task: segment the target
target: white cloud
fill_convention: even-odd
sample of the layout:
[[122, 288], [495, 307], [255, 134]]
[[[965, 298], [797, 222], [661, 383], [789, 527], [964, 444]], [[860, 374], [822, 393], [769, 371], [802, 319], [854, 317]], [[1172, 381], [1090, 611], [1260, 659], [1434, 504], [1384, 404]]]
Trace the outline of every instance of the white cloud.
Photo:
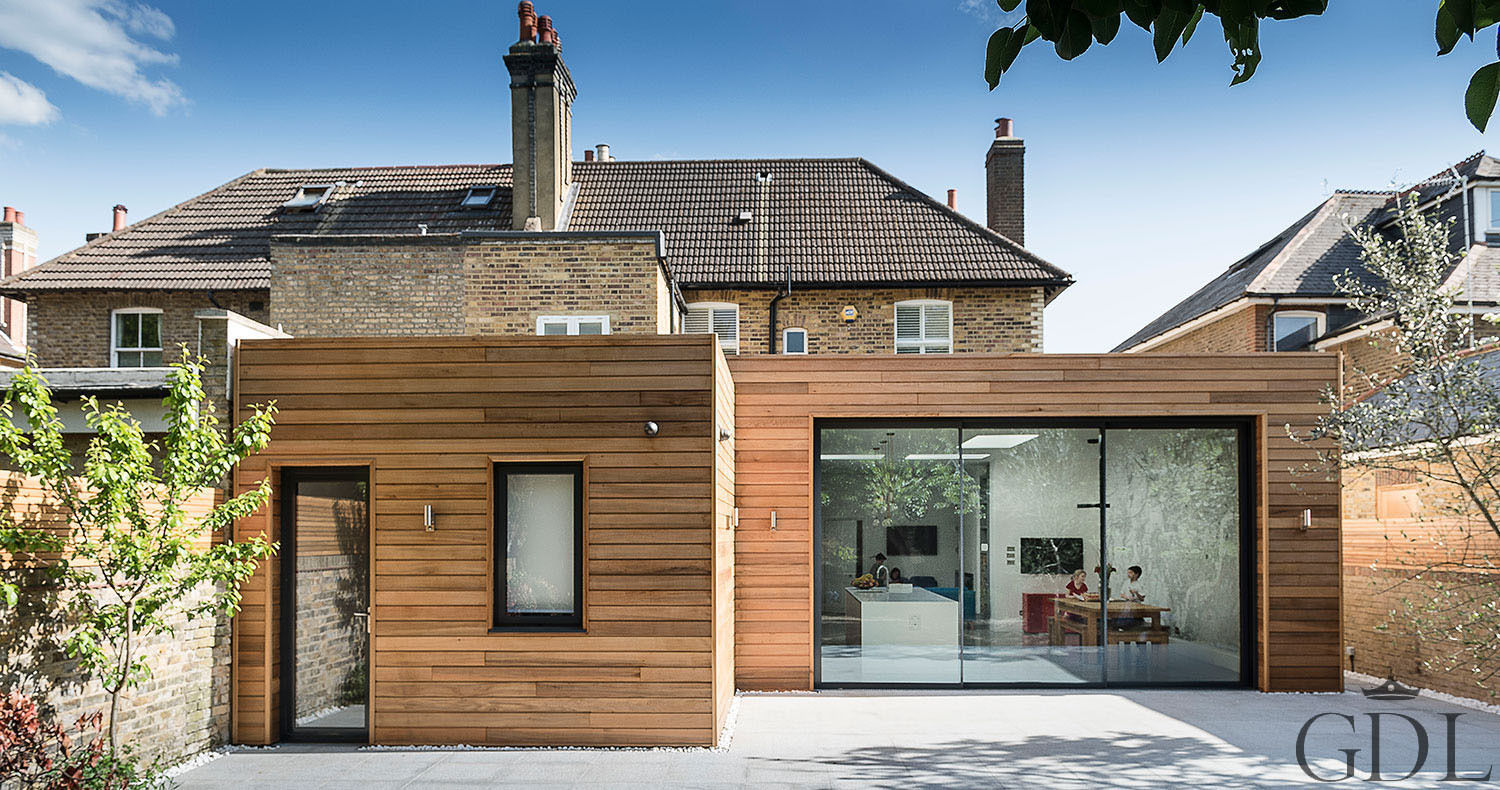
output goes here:
[[36, 125], [48, 123], [56, 119], [59, 114], [58, 109], [48, 101], [41, 90], [4, 71], [0, 71], [0, 124]]
[[159, 115], [186, 101], [179, 87], [168, 79], [148, 77], [142, 69], [177, 63], [176, 55], [160, 51], [136, 39], [139, 35], [167, 41], [176, 33], [171, 19], [158, 9], [141, 3], [118, 0], [0, 0], [0, 47], [28, 53], [57, 72], [82, 84], [142, 103]]

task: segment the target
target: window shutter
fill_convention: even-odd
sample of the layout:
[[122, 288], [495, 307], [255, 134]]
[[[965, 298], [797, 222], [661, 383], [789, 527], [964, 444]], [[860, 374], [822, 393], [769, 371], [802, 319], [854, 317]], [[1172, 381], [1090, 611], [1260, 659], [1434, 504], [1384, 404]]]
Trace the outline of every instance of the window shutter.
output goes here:
[[714, 308], [712, 312], [712, 330], [717, 335], [721, 348], [727, 353], [737, 353], [738, 345], [738, 311], [734, 308]]
[[923, 307], [925, 328], [924, 337], [928, 339], [948, 339], [950, 335], [951, 319], [951, 305], [947, 303], [933, 303]]
[[896, 339], [901, 340], [919, 340], [922, 336], [921, 320], [922, 316], [922, 307], [914, 305], [897, 305], [896, 310]]
[[682, 330], [684, 334], [705, 334], [711, 332], [710, 321], [710, 308], [690, 308], [685, 315]]

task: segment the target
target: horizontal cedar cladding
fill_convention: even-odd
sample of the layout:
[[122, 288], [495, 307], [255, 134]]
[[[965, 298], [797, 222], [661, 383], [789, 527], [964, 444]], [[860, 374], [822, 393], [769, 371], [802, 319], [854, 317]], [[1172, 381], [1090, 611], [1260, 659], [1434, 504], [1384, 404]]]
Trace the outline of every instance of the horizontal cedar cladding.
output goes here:
[[[813, 684], [813, 536], [812, 447], [814, 418], [1069, 417], [1249, 416], [1261, 426], [1253, 445], [1259, 460], [1255, 501], [1257, 545], [1257, 685], [1264, 690], [1341, 690], [1339, 553], [1340, 505], [1338, 480], [1293, 472], [1318, 462], [1314, 449], [1290, 440], [1285, 425], [1306, 432], [1324, 411], [1319, 392], [1337, 380], [1339, 359], [1335, 355], [1283, 353], [1202, 355], [978, 355], [806, 357], [741, 357], [728, 360], [735, 381], [738, 521], [736, 563], [736, 672], [740, 689], [807, 689]], [[1300, 530], [1302, 509], [1312, 509], [1312, 528]], [[771, 530], [771, 511], [777, 512], [777, 529]]]
[[[728, 574], [716, 589], [713, 519], [722, 470], [716, 474], [716, 348], [709, 336], [607, 336], [601, 337], [300, 339], [246, 343], [239, 356], [239, 407], [274, 399], [280, 411], [269, 450], [242, 465], [236, 482], [241, 491], [278, 468], [310, 464], [371, 464], [374, 561], [372, 741], [379, 743], [646, 745], [713, 743], [725, 693], [714, 680], [731, 672], [714, 664], [715, 609], [728, 594]], [[495, 459], [585, 459], [585, 633], [492, 632], [492, 539], [490, 469]], [[262, 568], [247, 589], [245, 612], [236, 620], [236, 740], [274, 742], [280, 662], [272, 639], [278, 610], [275, 563]], [[279, 531], [269, 511], [240, 522], [240, 535]], [[433, 506], [436, 531], [423, 529], [423, 505]], [[658, 435], [646, 435], [646, 420], [659, 425]]]

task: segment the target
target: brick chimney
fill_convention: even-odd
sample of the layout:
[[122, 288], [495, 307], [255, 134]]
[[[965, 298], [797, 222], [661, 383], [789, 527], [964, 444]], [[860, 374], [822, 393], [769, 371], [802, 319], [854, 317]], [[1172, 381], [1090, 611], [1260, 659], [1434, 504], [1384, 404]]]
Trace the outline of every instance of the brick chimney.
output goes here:
[[[24, 224], [24, 213], [5, 205], [0, 223], [0, 276], [9, 277], [33, 267], [36, 263], [38, 240], [36, 232]], [[18, 348], [26, 345], [26, 303], [8, 298], [0, 298], [0, 329]]]
[[112, 232], [117, 232], [124, 229], [127, 225], [127, 215], [128, 209], [122, 204], [116, 204], [113, 208], [113, 215]]
[[1013, 122], [1010, 118], [998, 118], [994, 138], [986, 157], [987, 227], [1024, 246], [1024, 140], [1015, 136]]
[[577, 93], [569, 72], [560, 55], [560, 44], [550, 16], [536, 16], [532, 3], [522, 1], [518, 7], [520, 37], [503, 58], [511, 77], [512, 131], [513, 229], [555, 230], [562, 205], [572, 181], [571, 140], [571, 105]]

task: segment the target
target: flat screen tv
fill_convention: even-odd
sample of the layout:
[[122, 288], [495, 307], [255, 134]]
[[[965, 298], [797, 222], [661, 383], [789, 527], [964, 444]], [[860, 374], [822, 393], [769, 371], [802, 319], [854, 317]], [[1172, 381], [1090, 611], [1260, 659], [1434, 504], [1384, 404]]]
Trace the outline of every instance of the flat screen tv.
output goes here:
[[1020, 573], [1025, 574], [1037, 575], [1046, 574], [1069, 574], [1083, 568], [1083, 540], [1079, 538], [1022, 538], [1020, 549]]
[[885, 553], [889, 556], [931, 556], [937, 554], [937, 527], [933, 525], [915, 525], [911, 526], [892, 526], [887, 528], [887, 542]]

